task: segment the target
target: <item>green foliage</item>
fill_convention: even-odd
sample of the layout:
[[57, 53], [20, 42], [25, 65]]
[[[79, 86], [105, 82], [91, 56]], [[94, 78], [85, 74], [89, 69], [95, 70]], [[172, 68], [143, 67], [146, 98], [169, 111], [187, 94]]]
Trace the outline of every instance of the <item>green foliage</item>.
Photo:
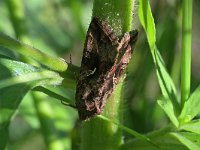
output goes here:
[[[190, 71], [191, 49], [191, 33], [187, 33], [183, 30], [183, 37], [186, 36], [188, 37], [181, 42], [189, 43], [184, 46], [188, 49], [183, 48], [183, 54], [182, 61], [183, 65], [182, 76], [183, 76], [182, 83], [184, 90], [181, 91], [187, 93], [182, 93], [185, 103], [180, 116], [180, 123], [178, 120], [177, 115], [180, 111], [180, 107], [178, 102], [177, 97], [175, 86], [171, 78], [165, 69], [163, 61], [159, 53], [157, 48], [155, 48], [155, 34], [156, 32], [152, 29], [155, 29], [154, 24], [153, 18], [150, 10], [149, 1], [141, 0], [139, 8], [142, 7], [139, 11], [139, 15], [141, 23], [147, 34], [148, 41], [149, 43], [156, 68], [159, 83], [164, 99], [157, 102], [162, 108], [168, 116], [173, 124], [178, 128], [181, 122], [187, 122], [192, 120], [199, 112], [198, 108], [199, 108], [199, 88], [191, 95], [187, 101], [186, 101], [185, 97], [187, 97], [190, 85]], [[190, 11], [192, 11], [192, 2], [186, 1], [182, 2], [184, 7], [183, 10], [184, 20], [188, 20], [188, 22], [183, 21], [183, 26], [185, 26], [184, 23], [186, 24], [186, 28], [191, 32], [191, 28], [192, 16]], [[170, 133], [175, 137], [183, 144], [190, 149], [199, 149], [200, 147], [194, 143], [189, 139], [188, 140], [185, 136], [178, 133]], [[189, 126], [190, 130], [186, 131], [194, 131]], [[186, 12], [190, 14], [188, 16]], [[196, 136], [194, 134], [190, 136]], [[196, 133], [198, 132], [193, 132]]]
[[0, 132], [3, 138], [0, 143], [0, 148], [3, 149], [7, 140], [9, 122], [10, 122], [12, 116], [18, 108], [21, 101], [27, 92], [33, 88], [40, 85], [57, 85], [61, 83], [63, 79], [62, 77], [61, 77], [55, 72], [34, 67], [30, 65], [15, 61], [3, 58], [0, 59], [1, 68], [2, 74], [1, 72], [0, 79], [0, 100], [1, 98], [0, 105]]
[[200, 113], [200, 109], [199, 111], [200, 105], [200, 100], [199, 102], [200, 96], [200, 86], [198, 86], [194, 92], [193, 92], [189, 98], [184, 104], [182, 111], [179, 118], [181, 123], [189, 122], [190, 121], [196, 116]]
[[[122, 132], [120, 128], [111, 122], [98, 118], [94, 118], [89, 121], [84, 123], [82, 127], [82, 144], [80, 149], [83, 150], [94, 150], [92, 149], [100, 150], [104, 149], [105, 150], [115, 150], [119, 148], [123, 141], [122, 138]], [[112, 27], [115, 33], [119, 35], [123, 35], [126, 32], [130, 31], [131, 27], [132, 17], [133, 2], [132, 0], [128, 0], [125, 2], [120, 1], [122, 0], [95, 0], [93, 6], [93, 16], [98, 16], [102, 18], [108, 22]], [[111, 97], [109, 98], [104, 110], [103, 113], [104, 116], [113, 120], [114, 121], [121, 122], [123, 113], [119, 111], [120, 108], [122, 104], [123, 95], [122, 97], [123, 89], [123, 80], [121, 80], [119, 84], [116, 87]], [[127, 11], [123, 11], [121, 8], [122, 4], [124, 8], [127, 8]], [[106, 138], [101, 138], [105, 136]], [[98, 147], [96, 146], [99, 145]]]
[[64, 72], [67, 68], [67, 63], [62, 59], [56, 58], [49, 56], [34, 48], [24, 44], [9, 37], [1, 33], [0, 36], [0, 44], [7, 48], [8, 48], [17, 52], [20, 54], [30, 58], [56, 71]]
[[[200, 96], [200, 92], [199, 79], [193, 75], [192, 84], [190, 83], [191, 71], [191, 38], [193, 1], [185, 0], [168, 5], [163, 6], [161, 2], [154, 3], [153, 1], [145, 0], [139, 0], [139, 5], [134, 7], [135, 1], [107, 0], [95, 0], [93, 6], [93, 16], [99, 16], [109, 22], [117, 34], [125, 33], [131, 29], [132, 16], [132, 12], [137, 15], [136, 10], [132, 8], [138, 7], [138, 14], [139, 20], [146, 34], [140, 28], [140, 35], [138, 39], [138, 44], [135, 49], [132, 62], [130, 64], [128, 70], [127, 80], [119, 84], [109, 101], [102, 115], [83, 123], [78, 122], [74, 123], [77, 119], [76, 112], [64, 107], [54, 99], [60, 100], [67, 105], [74, 105], [76, 82], [78, 75], [79, 67], [66, 62], [61, 58], [54, 55], [66, 56], [70, 50], [72, 54], [72, 61], [79, 66], [83, 46], [83, 42], [87, 28], [85, 25], [89, 24], [90, 18], [87, 11], [91, 7], [92, 3], [88, 1], [86, 2], [69, 0], [67, 1], [56, 1], [52, 0], [44, 5], [42, 10], [38, 11], [41, 6], [40, 1], [31, 1], [28, 3], [16, 0], [9, 0], [5, 3], [0, 1], [0, 14], [7, 13], [10, 18], [0, 15], [5, 20], [4, 24], [0, 23], [0, 30], [5, 32], [0, 34], [0, 149], [5, 149], [6, 145], [8, 150], [17, 149], [23, 149], [23, 144], [26, 148], [30, 146], [27, 141], [34, 145], [41, 145], [49, 150], [60, 149], [71, 149], [75, 150], [82, 149], [114, 149], [127, 150], [131, 149], [144, 150], [155, 150], [159, 149], [172, 150], [200, 149], [200, 122], [199, 118]], [[181, 27], [180, 20], [181, 15], [183, 16], [182, 27], [182, 61], [175, 50], [179, 48], [177, 42], [179, 38], [178, 33]], [[15, 40], [6, 34], [16, 35], [19, 40]], [[25, 42], [34, 44], [38, 49], [23, 43]], [[41, 135], [45, 141], [36, 143]], [[25, 18], [26, 14], [30, 17], [26, 23]], [[190, 95], [190, 88], [195, 89]], [[17, 129], [20, 129], [20, 133], [16, 133]], [[44, 53], [44, 49], [49, 50]], [[27, 10], [25, 11], [23, 3]], [[66, 15], [65, 12], [71, 12]], [[138, 20], [134, 19], [134, 23]], [[153, 78], [157, 75], [157, 79]], [[165, 116], [169, 117], [169, 121]], [[18, 118], [20, 123], [17, 123]], [[153, 15], [151, 9], [153, 8]], [[27, 23], [25, 27], [22, 26]], [[147, 50], [149, 46], [149, 53]], [[9, 23], [10, 20], [12, 27]]]
[[156, 38], [156, 33], [154, 21], [151, 11], [150, 5], [148, 0], [139, 0], [138, 14], [140, 21], [141, 24], [145, 30], [150, 47], [152, 53], [154, 53]]
[[198, 119], [191, 121], [187, 123], [182, 124], [180, 127], [181, 130], [184, 130], [199, 134], [200, 134], [200, 120]]
[[[181, 143], [187, 147], [192, 150], [199, 150], [199, 146], [183, 135], [182, 135], [179, 133], [171, 133], [171, 135], [172, 135], [178, 139]], [[194, 136], [193, 134], [192, 136]]]
[[[157, 75], [160, 87], [164, 98], [162, 101], [158, 101], [158, 103], [166, 113], [172, 122], [177, 128], [178, 126], [178, 122], [176, 117], [175, 112], [179, 110], [179, 106], [177, 101], [176, 92], [175, 86], [171, 78], [166, 70], [164, 62], [158, 50], [155, 45], [156, 45], [156, 33], [154, 21], [151, 11], [149, 1], [147, 0], [140, 0], [139, 3], [138, 14], [142, 25], [145, 30], [150, 47], [152, 55], [156, 68]], [[175, 105], [175, 109], [174, 107]]]

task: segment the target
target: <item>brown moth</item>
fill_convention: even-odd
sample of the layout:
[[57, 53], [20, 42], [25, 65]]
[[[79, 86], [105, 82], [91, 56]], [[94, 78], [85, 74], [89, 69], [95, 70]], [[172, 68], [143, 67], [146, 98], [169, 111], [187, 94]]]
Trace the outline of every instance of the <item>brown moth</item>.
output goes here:
[[121, 38], [116, 36], [111, 27], [108, 23], [102, 20], [98, 17], [94, 17], [91, 22], [89, 26], [85, 42], [82, 59], [79, 79], [78, 80], [76, 92], [76, 107], [77, 107], [80, 120], [86, 120], [99, 114], [102, 112], [107, 100], [112, 93], [119, 81], [119, 80], [128, 64], [131, 58], [132, 52], [134, 48], [138, 33], [136, 30], [129, 32], [125, 33]]

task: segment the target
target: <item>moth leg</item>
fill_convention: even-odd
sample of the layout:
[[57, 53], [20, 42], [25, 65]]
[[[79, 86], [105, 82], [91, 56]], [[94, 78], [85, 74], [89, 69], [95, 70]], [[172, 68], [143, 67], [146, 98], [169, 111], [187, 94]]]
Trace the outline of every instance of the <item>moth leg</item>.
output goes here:
[[[73, 68], [72, 57], [71, 52], [69, 55], [69, 64], [68, 62], [69, 67]], [[79, 74], [74, 71], [71, 73], [73, 73], [76, 84], [77, 83], [79, 78]]]
[[70, 65], [72, 65], [72, 57], [70, 52]]
[[63, 105], [71, 107], [77, 109], [77, 106], [73, 104], [68, 103], [62, 100], [61, 99], [61, 104], [63, 104]]
[[88, 76], [93, 75], [96, 71], [97, 70], [96, 67], [92, 70], [88, 70], [87, 75]]
[[95, 106], [97, 113], [97, 114], [101, 113], [101, 109], [99, 108], [100, 104], [99, 106], [100, 103], [97, 101], [93, 101], [95, 102]]

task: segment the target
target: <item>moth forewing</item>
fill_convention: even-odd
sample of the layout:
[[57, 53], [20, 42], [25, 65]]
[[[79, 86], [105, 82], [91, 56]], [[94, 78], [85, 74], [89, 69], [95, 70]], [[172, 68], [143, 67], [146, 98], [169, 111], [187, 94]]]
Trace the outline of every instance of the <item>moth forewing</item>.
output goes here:
[[136, 40], [137, 35], [137, 31], [132, 32], [126, 33], [120, 41], [109, 24], [97, 17], [94, 17], [91, 22], [87, 32], [85, 44], [82, 59], [79, 79], [78, 80], [76, 92], [76, 104], [78, 111], [80, 120], [86, 120], [99, 114], [102, 112], [107, 100], [112, 93], [115, 87], [128, 64], [131, 58], [132, 48], [132, 44], [134, 44]]

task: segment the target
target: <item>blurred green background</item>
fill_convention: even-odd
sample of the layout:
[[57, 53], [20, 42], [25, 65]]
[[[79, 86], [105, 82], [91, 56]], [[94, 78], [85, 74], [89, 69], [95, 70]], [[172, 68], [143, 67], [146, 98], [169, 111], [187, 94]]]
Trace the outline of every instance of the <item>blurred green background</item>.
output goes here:
[[[69, 62], [71, 53], [72, 59], [72, 64], [80, 66], [84, 41], [88, 26], [91, 18], [93, 0], [4, 0], [0, 0], [0, 31], [14, 38], [19, 39], [26, 43], [31, 45], [49, 54], [60, 56]], [[145, 34], [140, 25], [137, 16], [137, 7], [138, 3], [136, 1], [133, 16], [133, 27], [140, 30], [138, 41], [130, 64], [127, 70], [128, 74], [125, 84], [125, 93], [124, 105], [121, 111], [124, 111], [124, 124], [128, 127], [133, 129], [141, 133], [145, 133], [164, 126], [168, 120], [163, 112], [155, 102], [161, 96], [157, 80], [153, 63]], [[180, 77], [181, 23], [180, 0], [160, 0], [158, 1], [151, 1], [152, 10], [156, 24], [157, 36], [157, 45], [165, 61], [168, 70], [177, 86], [180, 87]], [[34, 149], [43, 150], [47, 149], [40, 126], [41, 125], [37, 116], [37, 111], [34, 106], [37, 105], [33, 100], [33, 96], [29, 92], [23, 100], [18, 111], [12, 121], [10, 127], [10, 138], [8, 146], [8, 150], [36, 150]], [[34, 92], [40, 100], [44, 109], [48, 111], [51, 119], [54, 123], [52, 130], [56, 131], [56, 139], [62, 142], [64, 149], [69, 150], [73, 147], [75, 148], [77, 143], [72, 141], [73, 137], [77, 136], [78, 128], [76, 124], [77, 116], [77, 112], [71, 108], [64, 106], [60, 102], [41, 93]], [[192, 64], [192, 90], [199, 84], [200, 78], [200, 25], [200, 21], [199, 17], [200, 11], [200, 0], [193, 0], [194, 4], [193, 21]], [[74, 99], [75, 89], [59, 89], [59, 93], [69, 98]], [[0, 47], [0, 54], [7, 55], [14, 58], [19, 58], [15, 54], [4, 48]], [[15, 14], [22, 20], [18, 20], [21, 24], [16, 23], [11, 14]], [[11, 3], [18, 9], [11, 9]], [[130, 136], [126, 135], [124, 140], [128, 140]]]

